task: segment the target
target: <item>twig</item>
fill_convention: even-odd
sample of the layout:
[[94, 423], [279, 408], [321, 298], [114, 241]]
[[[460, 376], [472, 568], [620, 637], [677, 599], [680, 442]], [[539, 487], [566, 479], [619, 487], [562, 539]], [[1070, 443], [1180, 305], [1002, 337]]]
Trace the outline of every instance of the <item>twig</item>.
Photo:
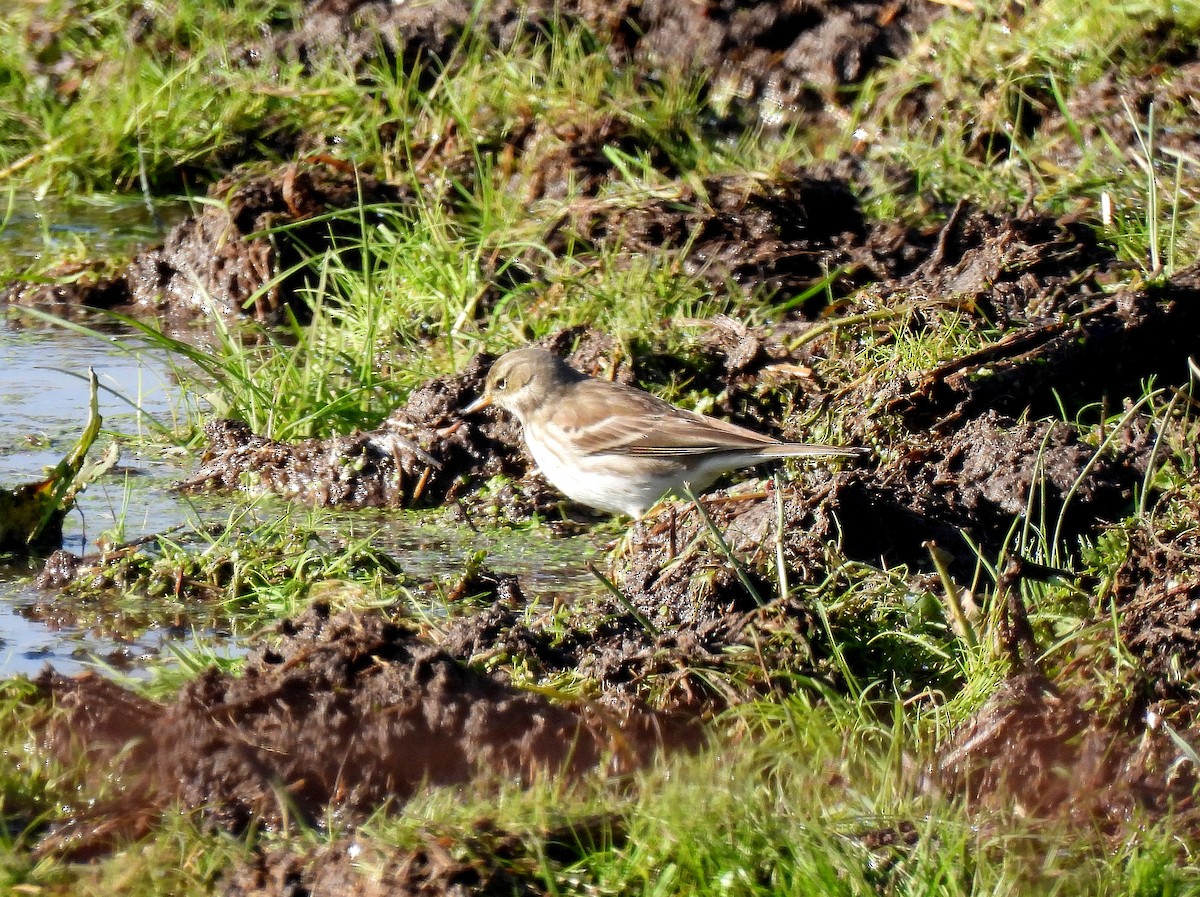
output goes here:
[[841, 327], [898, 317], [914, 309], [930, 303], [915, 303], [893, 308], [877, 309], [870, 311], [827, 320], [815, 325], [801, 334], [787, 346], [792, 353], [802, 346], [832, 331]]

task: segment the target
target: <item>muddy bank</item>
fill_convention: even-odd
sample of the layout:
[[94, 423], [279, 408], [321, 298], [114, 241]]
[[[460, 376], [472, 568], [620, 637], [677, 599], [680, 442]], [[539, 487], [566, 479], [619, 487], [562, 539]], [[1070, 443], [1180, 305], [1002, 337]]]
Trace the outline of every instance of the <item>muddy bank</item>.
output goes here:
[[932, 773], [937, 787], [964, 798], [978, 811], [1030, 818], [1065, 820], [1118, 837], [1132, 825], [1171, 815], [1180, 831], [1200, 832], [1200, 819], [1195, 798], [1200, 776], [1185, 745], [1200, 743], [1200, 729], [1194, 722], [1195, 706], [1149, 709], [1144, 715], [1125, 717], [1121, 705], [1083, 688], [1058, 685], [1040, 674], [1028, 673], [1008, 678], [983, 707], [941, 747]]
[[1187, 381], [1187, 361], [1199, 348], [1196, 335], [1200, 317], [1196, 302], [1200, 294], [1200, 268], [1192, 267], [1161, 284], [1138, 290], [1124, 290], [1055, 321], [1016, 329], [986, 348], [960, 356], [895, 388], [896, 395], [885, 407], [916, 424], [945, 426], [990, 409], [1015, 414], [1027, 411], [1036, 416], [1051, 415], [1063, 406], [1073, 411], [1099, 401], [1115, 402], [1142, 393], [1141, 383], [1152, 380], [1165, 384], [1179, 384]]
[[[480, 354], [458, 375], [435, 379], [415, 391], [404, 406], [393, 411], [378, 429], [346, 436], [287, 443], [255, 435], [243, 422], [216, 419], [204, 427], [209, 444], [198, 469], [179, 485], [186, 491], [232, 489], [271, 492], [311, 505], [323, 506], [408, 508], [437, 507], [457, 502], [480, 477], [523, 477], [532, 463], [523, 451], [518, 426], [512, 420], [491, 414], [464, 417], [460, 411], [479, 395], [492, 357]], [[494, 498], [490, 505], [501, 520], [528, 519], [534, 511], [552, 509], [556, 500], [546, 485], [510, 491]]]
[[[307, 306], [297, 295], [308, 280], [306, 271], [289, 273], [302, 254], [316, 256], [354, 230], [333, 220], [334, 235], [302, 223], [327, 212], [376, 203], [403, 204], [417, 192], [455, 202], [450, 182], [473, 191], [482, 177], [495, 180], [488, 186], [525, 196], [531, 244], [547, 244], [534, 254], [500, 248], [494, 269], [483, 272], [499, 292], [519, 281], [553, 282], [554, 262], [574, 240], [599, 249], [628, 243], [629, 254], [674, 247], [686, 258], [680, 270], [708, 279], [715, 289], [801, 290], [846, 262], [840, 231], [862, 231], [853, 197], [833, 180], [791, 174], [772, 185], [741, 177], [709, 179], [699, 190], [686, 184], [659, 134], [611, 115], [576, 113], [544, 117], [525, 110], [515, 121], [496, 121], [487, 112], [464, 133], [449, 125], [433, 139], [397, 151], [398, 183], [386, 184], [331, 157], [325, 136], [288, 133], [274, 122], [244, 122], [252, 133], [230, 136], [222, 150], [196, 163], [229, 172], [207, 188], [211, 203], [171, 230], [163, 246], [148, 249], [117, 275], [81, 273], [76, 266], [47, 274], [58, 282], [13, 283], [3, 292], [5, 301], [46, 306], [64, 314], [81, 305], [187, 320], [197, 316], [250, 314], [257, 320], [278, 324], [289, 310], [303, 320]], [[365, 0], [313, 0], [294, 19], [276, 15], [264, 40], [224, 51], [247, 68], [335, 64], [370, 80], [365, 64], [382, 56], [387, 64], [432, 73], [457, 64], [463, 39], [479, 36], [501, 49], [531, 46], [560, 30], [589, 33], [618, 66], [635, 68], [649, 84], [687, 72], [709, 79], [705, 97], [713, 119], [698, 126], [719, 132], [819, 121], [839, 127], [856, 85], [885, 60], [903, 54], [913, 29], [923, 28], [943, 7], [920, 0], [861, 0], [848, 4], [761, 3], [741, 9], [714, 4], [570, 3], [455, 2], [415, 6]], [[113, 62], [78, 55], [73, 25], [62, 16], [35, 20], [28, 28], [30, 73], [57, 85], [61, 99], [70, 104], [84, 80], [102, 78]], [[612, 151], [649, 159], [676, 186], [649, 203], [600, 200], [604, 185], [621, 185], [626, 177], [613, 160]], [[129, 11], [128, 41], [187, 59], [195, 54], [190, 46], [170, 47], [180, 36], [161, 32], [155, 14], [140, 8]], [[260, 162], [264, 146], [300, 160], [269, 169]], [[382, 121], [383, 140], [400, 148], [405, 122]], [[269, 238], [260, 235], [271, 228], [288, 228]], [[699, 237], [693, 252], [681, 249]], [[483, 297], [481, 311], [496, 297]], [[170, 174], [188, 181], [188, 171]]]
[[913, 29], [920, 29], [942, 11], [938, 5], [919, 1], [830, 3], [729, 5], [712, 2], [681, 4], [573, 0], [569, 2], [450, 2], [412, 7], [371, 0], [314, 0], [290, 28], [278, 29], [264, 45], [244, 49], [249, 59], [334, 60], [362, 71], [365, 62], [383, 55], [391, 62], [400, 61], [407, 70], [420, 63], [452, 64], [464, 36], [483, 35], [502, 51], [543, 35], [566, 30], [588, 32], [616, 65], [635, 68], [645, 79], [677, 78], [680, 72], [710, 73], [708, 101], [715, 118], [751, 124], [757, 121], [773, 127], [821, 116], [827, 105], [848, 103], [845, 87], [856, 84], [885, 60], [903, 55]]
[[[843, 296], [854, 286], [880, 277], [893, 262], [868, 246], [867, 227], [847, 181], [826, 171], [792, 171], [772, 182], [746, 177], [709, 178], [699, 189], [681, 184], [663, 191], [671, 197], [631, 204], [628, 197], [598, 198], [624, 176], [605, 154], [612, 142], [637, 152], [645, 136], [605, 118], [571, 123], [550, 141], [540, 136], [545, 126], [529, 121], [529, 133], [506, 134], [492, 146], [448, 144], [399, 185], [386, 184], [337, 160], [321, 156], [277, 167], [246, 166], [208, 188], [209, 203], [170, 230], [163, 245], [141, 251], [127, 267], [109, 276], [71, 266], [36, 282], [11, 281], [0, 294], [0, 302], [41, 307], [69, 318], [77, 307], [110, 309], [176, 324], [212, 317], [280, 324], [291, 314], [303, 322], [310, 316], [308, 289], [319, 273], [301, 262], [344, 247], [344, 262], [353, 269], [363, 261], [354, 249], [361, 240], [360, 202], [370, 227], [380, 215], [400, 215], [416, 193], [442, 197], [451, 178], [472, 186], [478, 152], [490, 150], [496, 167], [515, 152], [523, 167], [505, 188], [527, 194], [527, 216], [517, 230], [529, 232], [530, 249], [495, 246], [482, 253], [481, 281], [486, 284], [475, 312], [480, 317], [512, 290], [520, 288], [552, 292], [558, 279], [571, 276], [580, 259], [614, 252], [626, 259], [648, 256], [675, 258], [680, 273], [705, 280], [713, 291], [793, 295], [830, 278], [833, 295]], [[818, 312], [824, 300], [818, 295], [800, 310]]]
[[73, 276], [67, 283], [10, 283], [0, 297], [0, 302], [41, 307], [68, 318], [77, 307], [109, 309], [128, 314], [157, 317], [169, 326], [210, 317], [236, 318], [245, 315], [265, 324], [283, 324], [289, 313], [304, 322], [311, 311], [301, 295], [315, 273], [299, 263], [325, 251], [351, 247], [361, 240], [361, 221], [357, 212], [342, 219], [331, 213], [365, 207], [369, 219], [372, 205], [402, 206], [411, 196], [405, 189], [383, 183], [343, 162], [330, 159], [312, 159], [276, 167], [248, 166], [210, 186], [204, 207], [171, 229], [163, 244], [138, 254], [126, 269], [110, 277]]
[[[968, 422], [995, 414], [1046, 413], [1046, 403], [1065, 401], [1076, 407], [1137, 394], [1145, 378], [1177, 383], [1186, 376], [1186, 359], [1196, 351], [1194, 312], [1200, 287], [1195, 271], [1186, 271], [1162, 285], [1106, 296], [1098, 290], [1097, 265], [1111, 266], [1111, 257], [1046, 221], [1007, 223], [999, 240], [993, 227], [968, 241], [965, 249], [949, 224], [917, 271], [888, 282], [892, 297], [909, 296], [920, 282], [926, 290], [942, 289], [943, 264], [955, 258], [957, 292], [946, 303], [962, 303], [962, 314], [976, 315], [1000, 334], [983, 348], [918, 374], [880, 382], [888, 370], [865, 367], [839, 343], [837, 330], [824, 323], [783, 322], [770, 334], [719, 318], [705, 336], [705, 351], [694, 356], [645, 356], [614, 370], [604, 356], [612, 341], [599, 334], [576, 330], [559, 334], [544, 343], [585, 370], [603, 376], [671, 379], [680, 375], [720, 396], [717, 408], [742, 423], [778, 432], [780, 406], [768, 387], [787, 389], [810, 416], [831, 404], [868, 411], [847, 421], [851, 431], [865, 443], [887, 442], [900, 467], [886, 488], [910, 489], [909, 478], [933, 452], [965, 466], [1011, 461], [1026, 480], [1031, 472], [1013, 453], [1036, 458], [1037, 446], [995, 451], [989, 462], [967, 445], [976, 434]], [[236, 487], [246, 475], [266, 488], [310, 503], [387, 506], [430, 506], [454, 500], [482, 480], [499, 474], [519, 479], [529, 468], [514, 422], [490, 414], [464, 421], [458, 411], [478, 395], [490, 358], [479, 357], [457, 376], [440, 379], [419, 390], [377, 432], [289, 446], [260, 438], [234, 423], [218, 422], [209, 426], [210, 454], [187, 488]], [[848, 386], [815, 381], [810, 365], [824, 357], [847, 363]], [[930, 446], [923, 431], [940, 421], [942, 429], [968, 424], [959, 448]], [[962, 323], [928, 314], [914, 323], [933, 332]], [[1054, 258], [1058, 273], [1017, 274]], [[862, 299], [868, 319], [879, 307], [877, 298]], [[986, 288], [992, 304], [986, 310], [977, 298]], [[1070, 437], [1059, 427], [1050, 448]], [[919, 313], [902, 302], [896, 314]], [[1007, 293], [996, 286], [998, 280], [1014, 286]], [[1099, 516], [1111, 516], [1112, 498]], [[1059, 492], [1069, 482], [1056, 474]], [[1011, 500], [1004, 513], [1020, 513]]]
[[590, 770], [617, 772], [641, 766], [663, 746], [696, 746], [700, 733], [689, 723], [636, 708], [557, 704], [483, 676], [376, 613], [330, 615], [327, 608], [317, 604], [298, 619], [281, 624], [275, 636], [253, 653], [242, 676], [234, 678], [210, 668], [166, 704], [144, 699], [94, 674], [68, 679], [48, 671], [38, 681], [40, 699], [57, 710], [47, 715], [38, 735], [44, 750], [70, 765], [84, 757], [80, 785], [91, 791], [107, 780], [114, 788], [112, 797], [98, 805], [78, 808], [72, 819], [43, 838], [43, 849], [84, 853], [106, 849], [113, 837], [140, 836], [161, 809], [174, 804], [204, 809], [215, 824], [239, 830], [255, 821], [271, 826], [297, 814], [313, 825], [330, 816], [352, 822], [388, 802], [404, 801], [420, 786], [581, 775]]

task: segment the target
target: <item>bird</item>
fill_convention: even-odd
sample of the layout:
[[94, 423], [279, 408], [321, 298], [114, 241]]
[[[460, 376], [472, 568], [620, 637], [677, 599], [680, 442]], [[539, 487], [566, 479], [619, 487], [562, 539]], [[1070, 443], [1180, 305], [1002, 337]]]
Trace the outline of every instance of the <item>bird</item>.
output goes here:
[[796, 457], [851, 457], [861, 454], [862, 449], [785, 442], [737, 425], [681, 408], [640, 389], [594, 378], [575, 370], [555, 354], [534, 346], [509, 351], [493, 363], [486, 376], [483, 394], [461, 411], [467, 415], [493, 404], [513, 414], [521, 424], [525, 444], [544, 477], [571, 500], [611, 514], [625, 514], [638, 521], [663, 498], [686, 489], [698, 495], [724, 473], [779, 458]]

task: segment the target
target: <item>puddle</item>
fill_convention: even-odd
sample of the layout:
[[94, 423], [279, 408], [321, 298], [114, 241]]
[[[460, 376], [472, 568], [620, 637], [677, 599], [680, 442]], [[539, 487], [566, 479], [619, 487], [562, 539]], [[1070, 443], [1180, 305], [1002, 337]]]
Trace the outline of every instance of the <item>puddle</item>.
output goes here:
[[[104, 430], [96, 446], [102, 451], [112, 435], [136, 436], [146, 431], [154, 418], [169, 424], [178, 410], [179, 394], [164, 356], [148, 349], [133, 355], [117, 345], [49, 326], [17, 327], [10, 321], [0, 321], [0, 482], [9, 488], [42, 477], [46, 467], [55, 465], [73, 445], [88, 413], [87, 367], [95, 368], [101, 388], [99, 400]], [[96, 551], [101, 537], [129, 540], [168, 529], [184, 521], [190, 512], [167, 487], [181, 476], [182, 468], [156, 458], [144, 457], [124, 444], [118, 469], [87, 489], [64, 522], [64, 548], [78, 555]], [[159, 650], [164, 639], [176, 637], [165, 630], [128, 643], [95, 636], [83, 628], [48, 625], [22, 616], [21, 610], [39, 594], [31, 581], [35, 571], [23, 564], [0, 567], [0, 676], [36, 673], [47, 661], [63, 672], [76, 672], [93, 657], [122, 666]]]
[[[169, 361], [157, 350], [128, 351], [135, 337], [116, 333], [110, 342], [47, 325], [23, 326], [0, 319], [0, 483], [10, 487], [39, 478], [73, 446], [88, 411], [87, 368], [95, 368], [101, 388], [99, 399], [104, 429], [93, 452], [103, 451], [112, 435], [134, 437], [150, 432], [155, 420], [172, 427], [183, 408]], [[332, 515], [327, 522], [340, 539], [370, 538], [375, 547], [393, 557], [413, 583], [451, 591], [472, 559], [481, 552], [489, 569], [518, 576], [530, 600], [582, 602], [597, 594], [599, 586], [583, 565], [601, 549], [594, 537], [557, 538], [545, 530], [476, 533], [439, 511], [420, 513], [370, 510]], [[32, 584], [39, 565], [0, 565], [0, 677], [37, 674], [47, 662], [66, 675], [87, 668], [111, 666], [134, 675], [169, 644], [196, 645], [194, 634], [166, 619], [150, 598], [137, 614], [144, 621], [160, 621], [135, 638], [115, 637], [110, 626], [103, 631], [71, 622], [73, 614], [45, 614], [47, 595]], [[64, 523], [64, 549], [80, 556], [97, 552], [101, 541], [124, 542], [159, 533], [208, 515], [224, 521], [230, 498], [181, 495], [170, 487], [190, 469], [186, 458], [177, 463], [142, 454], [124, 442], [118, 468], [83, 493]], [[204, 631], [198, 635], [206, 650], [241, 652], [225, 633]], [[254, 518], [305, 512], [302, 505], [270, 504], [250, 513]]]
[[602, 593], [602, 588], [585, 566], [589, 560], [598, 562], [602, 555], [604, 537], [589, 534], [567, 537], [555, 536], [545, 526], [531, 530], [501, 530], [479, 534], [457, 522], [447, 522], [441, 512], [385, 512], [372, 510], [355, 512], [351, 525], [362, 535], [370, 535], [374, 546], [395, 558], [409, 578], [418, 583], [428, 583], [449, 588], [455, 585], [477, 555], [482, 555], [484, 567], [496, 573], [514, 575], [520, 580], [523, 592], [532, 601], [577, 600], [581, 603]]
[[107, 196], [102, 194], [70, 201], [52, 198], [39, 200], [26, 196], [19, 197], [11, 194], [0, 197], [0, 250], [13, 268], [40, 258], [60, 258], [77, 251], [88, 258], [110, 258], [129, 253], [140, 247], [161, 241], [166, 231], [186, 213], [187, 205], [178, 201], [156, 201], [152, 210], [138, 198]]

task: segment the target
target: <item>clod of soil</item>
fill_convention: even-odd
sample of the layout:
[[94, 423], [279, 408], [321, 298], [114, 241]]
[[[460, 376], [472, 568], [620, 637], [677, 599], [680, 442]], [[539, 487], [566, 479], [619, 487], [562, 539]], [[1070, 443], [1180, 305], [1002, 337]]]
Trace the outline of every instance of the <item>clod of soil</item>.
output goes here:
[[[1029, 673], [1011, 677], [939, 751], [932, 780], [944, 790], [963, 795], [978, 809], [1045, 818], [1059, 818], [1116, 831], [1134, 819], [1172, 814], [1182, 827], [1194, 830], [1199, 818], [1195, 797], [1199, 774], [1177, 742], [1172, 739], [1157, 716], [1128, 720], [1089, 709], [1088, 695], [1061, 690], [1040, 674]], [[1200, 733], [1184, 720], [1169, 721], [1188, 743], [1195, 744]]]
[[[304, 270], [295, 270], [302, 252], [311, 253], [335, 246], [343, 236], [349, 241], [361, 230], [358, 216], [344, 222], [328, 218], [309, 224], [304, 223], [327, 213], [374, 203], [398, 204], [408, 200], [408, 193], [331, 159], [316, 159], [288, 164], [274, 171], [246, 168], [213, 184], [207, 192], [211, 202], [170, 230], [163, 245], [140, 253], [120, 275], [96, 280], [81, 278], [72, 284], [29, 285], [18, 282], [9, 286], [3, 299], [19, 304], [60, 306], [69, 303], [180, 320], [217, 314], [227, 318], [246, 314], [263, 323], [281, 323], [289, 310], [303, 321], [309, 313], [298, 293], [307, 276]], [[287, 226], [286, 231], [268, 235], [263, 232]]]
[[1012, 330], [995, 343], [929, 370], [907, 384], [899, 385], [886, 409], [903, 416], [909, 426], [946, 426], [989, 410], [1016, 415], [1028, 410], [1034, 417], [1059, 414], [1059, 402], [1071, 410], [1109, 397], [1115, 401], [1141, 393], [1143, 383], [1153, 377], [1161, 383], [1181, 383], [1187, 379], [1187, 359], [1200, 353], [1200, 266], [1193, 266], [1163, 283], [1099, 298], [1074, 314]]
[[310, 504], [358, 507], [434, 507], [453, 499], [466, 475], [481, 473], [495, 475], [512, 471], [507, 446], [520, 442], [510, 423], [480, 417], [466, 422], [458, 412], [480, 393], [490, 358], [479, 356], [457, 377], [436, 379], [415, 392], [406, 406], [396, 410], [377, 430], [346, 436], [286, 443], [255, 435], [244, 423], [215, 419], [204, 428], [210, 444], [199, 469], [181, 484], [186, 490], [246, 488], [248, 479], [257, 488]]
[[566, 2], [495, 0], [481, 4], [457, 0], [435, 4], [397, 4], [377, 0], [313, 0], [296, 28], [273, 35], [266, 47], [245, 49], [248, 58], [312, 59], [333, 55], [352, 67], [383, 54], [411, 68], [418, 60], [433, 60], [437, 66], [451, 64], [466, 32], [484, 35], [501, 49], [560, 30], [589, 30], [618, 65], [633, 66], [650, 78], [678, 78], [680, 72], [712, 73], [708, 96], [715, 114], [752, 124], [757, 120], [770, 127], [819, 117], [827, 106], [846, 102], [846, 86], [858, 83], [885, 59], [899, 57], [910, 42], [910, 29], [920, 29], [942, 11], [938, 5], [913, 0], [857, 0], [847, 3], [758, 3], [748, 6], [707, 2], [679, 4], [573, 0]]
[[[613, 248], [629, 253], [653, 256], [666, 252], [678, 256], [678, 266], [686, 275], [704, 277], [717, 291], [736, 287], [748, 292], [799, 294], [841, 267], [854, 268], [862, 259], [861, 247], [867, 230], [857, 200], [843, 179], [796, 171], [770, 182], [739, 176], [707, 179], [698, 190], [681, 185], [669, 199], [651, 199], [632, 204], [624, 196], [605, 201], [587, 198], [567, 204], [549, 247], [555, 255], [578, 243]], [[847, 291], [850, 277], [835, 278], [838, 295]], [[822, 305], [823, 295], [811, 304]]]
[[58, 710], [48, 715], [38, 734], [45, 751], [65, 762], [87, 759], [81, 772], [86, 790], [110, 781], [119, 791], [113, 798], [79, 813], [44, 839], [44, 849], [83, 853], [106, 849], [111, 837], [133, 835], [164, 806], [205, 807], [213, 821], [239, 830], [254, 821], [271, 826], [296, 813], [315, 823], [330, 813], [355, 819], [390, 801], [404, 800], [420, 787], [501, 777], [528, 781], [542, 775], [578, 775], [594, 769], [626, 770], [644, 763], [664, 745], [695, 745], [699, 734], [692, 724], [626, 706], [625, 711], [573, 708], [501, 684], [466, 667], [375, 613], [331, 615], [319, 604], [296, 620], [279, 626], [280, 645], [251, 655], [244, 675], [236, 678], [212, 669], [185, 687], [173, 702], [162, 704], [141, 698], [96, 675], [66, 678], [49, 671], [38, 680], [41, 695]]
[[1060, 321], [1097, 303], [1104, 297], [1103, 282], [1114, 274], [1118, 265], [1113, 250], [1099, 245], [1094, 230], [1069, 218], [1054, 219], [1038, 214], [997, 215], [959, 203], [942, 226], [928, 256], [915, 271], [900, 279], [897, 285], [903, 291], [920, 290], [924, 295], [944, 297], [1003, 330]]
[[[1045, 519], [1055, 534], [1068, 540], [1090, 532], [1103, 521], [1113, 521], [1129, 511], [1135, 490], [1142, 484], [1149, 455], [1149, 438], [1133, 428], [1118, 437], [1112, 450], [1101, 451], [1082, 441], [1072, 428], [1059, 422], [1018, 423], [992, 411], [966, 422], [940, 440], [916, 440], [900, 452], [896, 462], [840, 496], [840, 521], [847, 534], [843, 547], [858, 556], [862, 539], [919, 550], [917, 539], [938, 537], [936, 531], [915, 524], [922, 519], [937, 527], [950, 526], [964, 530], [985, 546], [999, 548], [1015, 518], [1029, 512], [1033, 521]], [[884, 559], [904, 563], [903, 552]], [[954, 552], [959, 543], [941, 545]]]
[[[594, 681], [608, 700], [645, 699], [659, 708], [706, 717], [723, 708], [759, 697], [775, 685], [765, 668], [813, 671], [809, 640], [816, 628], [811, 613], [797, 602], [776, 603], [762, 608], [731, 590], [726, 594], [689, 604], [686, 600], [651, 608], [639, 599], [636, 607], [604, 593], [568, 615], [554, 610], [530, 618], [527, 603], [518, 591], [478, 613], [449, 620], [435, 636], [441, 649], [466, 661], [518, 656], [525, 671], [542, 678], [572, 672]], [[757, 659], [748, 668], [743, 661], [750, 653]]]
[[[1130, 529], [1126, 559], [1115, 578], [1113, 591], [1120, 613], [1120, 633], [1125, 648], [1140, 662], [1143, 672], [1143, 697], [1146, 702], [1161, 700], [1195, 702], [1200, 692], [1200, 586], [1195, 573], [1200, 564], [1200, 501], [1179, 503], [1191, 509], [1191, 513], [1182, 515], [1169, 526], [1155, 521]], [[1193, 443], [1192, 454], [1200, 449]]]

